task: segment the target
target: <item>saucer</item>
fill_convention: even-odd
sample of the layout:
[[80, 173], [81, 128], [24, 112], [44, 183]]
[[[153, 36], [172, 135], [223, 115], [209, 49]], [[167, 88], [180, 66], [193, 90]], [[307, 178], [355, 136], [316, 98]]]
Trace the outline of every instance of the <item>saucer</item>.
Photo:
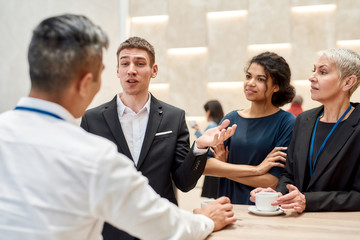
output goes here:
[[280, 208], [275, 211], [271, 212], [261, 211], [256, 208], [256, 206], [252, 206], [248, 207], [248, 210], [253, 213], [257, 215], [268, 216], [278, 215], [284, 212], [284, 210], [280, 209]]

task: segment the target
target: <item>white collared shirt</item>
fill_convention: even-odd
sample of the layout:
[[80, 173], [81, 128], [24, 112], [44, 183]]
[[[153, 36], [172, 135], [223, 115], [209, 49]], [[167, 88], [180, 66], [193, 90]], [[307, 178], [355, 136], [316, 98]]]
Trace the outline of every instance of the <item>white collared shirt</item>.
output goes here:
[[130, 108], [124, 105], [120, 98], [119, 93], [117, 96], [117, 108], [118, 116], [121, 126], [123, 132], [135, 164], [138, 164], [140, 154], [146, 130], [149, 117], [150, 109], [151, 96], [152, 95], [148, 94], [148, 100], [140, 111], [136, 113]]
[[[140, 154], [149, 118], [151, 98], [151, 94], [148, 93], [149, 97], [148, 100], [140, 111], [136, 113], [122, 102], [119, 95], [123, 94], [121, 93], [117, 95], [117, 108], [118, 116], [121, 126], [123, 132], [135, 164], [138, 164]], [[204, 154], [207, 152], [207, 149], [201, 149], [197, 148], [196, 141], [193, 150], [193, 154], [196, 156]]]
[[0, 115], [0, 239], [13, 240], [21, 239], [26, 240], [34, 239], [41, 240], [93, 240], [101, 238], [101, 232], [104, 220], [142, 239], [203, 239], [213, 230], [214, 224], [208, 217], [181, 210], [167, 200], [161, 199], [148, 184], [148, 180], [137, 171], [130, 160], [118, 152], [115, 144], [104, 138], [88, 133], [75, 124], [75, 120], [67, 110], [54, 103], [32, 98], [22, 98], [18, 105], [24, 107], [37, 109], [55, 114], [64, 119], [62, 120], [43, 113], [26, 110], [16, 110], [8, 111]]

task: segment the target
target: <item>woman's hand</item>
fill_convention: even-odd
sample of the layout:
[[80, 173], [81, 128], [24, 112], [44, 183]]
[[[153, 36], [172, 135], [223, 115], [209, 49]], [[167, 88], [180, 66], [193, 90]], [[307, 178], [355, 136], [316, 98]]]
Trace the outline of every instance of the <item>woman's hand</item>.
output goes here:
[[[255, 196], [257, 193], [264, 192], [276, 192], [275, 190], [269, 187], [267, 188], [263, 188], [259, 187], [255, 189], [250, 192], [250, 201], [255, 202]], [[278, 193], [279, 197], [283, 195], [280, 192], [279, 191]]]
[[291, 184], [287, 184], [286, 188], [287, 187], [289, 191], [289, 193], [285, 195], [278, 198], [274, 203], [274, 204], [279, 205], [284, 209], [293, 209], [299, 213], [301, 213], [305, 210], [306, 206], [306, 200], [305, 195], [301, 193], [298, 189], [298, 188]]
[[217, 145], [211, 148], [210, 147], [210, 151], [214, 154], [214, 158], [215, 158], [223, 162], [227, 162], [228, 157], [229, 153], [228, 147], [227, 146], [225, 150], [225, 147], [223, 143], [221, 143]]
[[267, 156], [263, 161], [262, 163], [257, 166], [258, 175], [262, 175], [266, 173], [273, 167], [280, 167], [285, 168], [285, 165], [282, 163], [277, 161], [279, 161], [286, 162], [286, 158], [287, 154], [284, 152], [283, 151], [287, 150], [287, 147], [275, 147]]

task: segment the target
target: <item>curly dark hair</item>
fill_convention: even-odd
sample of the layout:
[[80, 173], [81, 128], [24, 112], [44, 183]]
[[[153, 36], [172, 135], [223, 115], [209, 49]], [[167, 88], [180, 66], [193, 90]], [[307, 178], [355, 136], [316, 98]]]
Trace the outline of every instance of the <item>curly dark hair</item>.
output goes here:
[[264, 52], [252, 58], [245, 69], [247, 71], [252, 63], [255, 63], [263, 66], [267, 78], [270, 76], [273, 80], [273, 84], [279, 85], [279, 91], [274, 93], [272, 97], [271, 101], [274, 106], [279, 107], [291, 102], [295, 95], [295, 88], [290, 84], [291, 74], [290, 68], [288, 64], [284, 58], [273, 52]]

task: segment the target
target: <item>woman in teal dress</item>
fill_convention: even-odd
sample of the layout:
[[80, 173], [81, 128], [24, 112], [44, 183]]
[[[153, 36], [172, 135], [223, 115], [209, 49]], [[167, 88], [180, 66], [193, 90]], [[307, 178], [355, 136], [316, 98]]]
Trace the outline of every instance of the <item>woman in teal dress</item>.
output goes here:
[[250, 195], [250, 191], [257, 187], [274, 187], [278, 184], [278, 179], [283, 170], [286, 157], [286, 149], [290, 142], [293, 127], [295, 120], [295, 116], [279, 108], [291, 101], [295, 95], [295, 89], [290, 85], [291, 71], [285, 59], [275, 53], [270, 52], [266, 52], [253, 57], [250, 61], [245, 71], [246, 76], [244, 82], [244, 92], [246, 97], [251, 103], [251, 107], [241, 110], [236, 110], [227, 114], [223, 119], [229, 119], [232, 124], [237, 124], [238, 128], [233, 136], [225, 142], [223, 146], [215, 148], [215, 158], [209, 158], [204, 173], [206, 175], [222, 177], [220, 180], [218, 196], [227, 196], [231, 199], [232, 203], [239, 204], [253, 204], [249, 199]]

